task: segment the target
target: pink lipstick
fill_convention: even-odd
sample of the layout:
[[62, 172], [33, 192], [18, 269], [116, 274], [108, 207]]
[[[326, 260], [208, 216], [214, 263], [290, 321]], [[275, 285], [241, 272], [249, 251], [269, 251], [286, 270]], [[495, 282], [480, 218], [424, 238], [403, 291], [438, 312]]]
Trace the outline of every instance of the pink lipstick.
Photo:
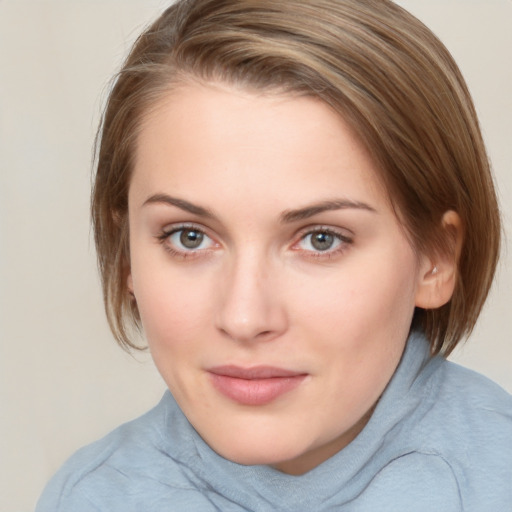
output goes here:
[[209, 371], [213, 385], [219, 392], [237, 403], [255, 406], [268, 404], [282, 395], [294, 389], [302, 383], [307, 374], [268, 366], [260, 366], [248, 368], [229, 365], [211, 368]]

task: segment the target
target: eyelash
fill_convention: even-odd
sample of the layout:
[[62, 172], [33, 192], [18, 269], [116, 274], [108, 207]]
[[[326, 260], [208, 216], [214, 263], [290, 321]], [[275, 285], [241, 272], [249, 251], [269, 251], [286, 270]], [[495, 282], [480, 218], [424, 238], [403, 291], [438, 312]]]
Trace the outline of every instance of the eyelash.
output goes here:
[[[317, 226], [313, 227], [308, 227], [299, 233], [300, 239], [291, 247], [294, 248], [304, 241], [309, 236], [316, 234], [325, 234], [334, 237], [338, 242], [338, 246], [333, 249], [327, 249], [324, 251], [305, 250], [307, 257], [316, 259], [320, 258], [328, 260], [344, 253], [353, 242], [353, 238], [331, 227], [325, 226]], [[293, 249], [299, 251], [302, 249]]]
[[[307, 227], [299, 233], [299, 240], [292, 245], [292, 250], [299, 252], [302, 251], [309, 258], [317, 258], [330, 259], [345, 252], [349, 246], [353, 243], [353, 239], [345, 234], [331, 227], [323, 226]], [[212, 248], [203, 249], [177, 250], [168, 241], [171, 236], [182, 231], [194, 231], [208, 238], [214, 242], [212, 238], [206, 233], [204, 229], [192, 224], [184, 224], [165, 229], [156, 236], [157, 241], [173, 256], [184, 260], [191, 258], [199, 257], [211, 254]], [[338, 242], [338, 246], [334, 249], [329, 248], [324, 251], [318, 250], [304, 250], [296, 247], [300, 244], [305, 241], [307, 237], [319, 233], [333, 236]]]
[[205, 231], [199, 227], [192, 224], [184, 224], [182, 225], [178, 225], [171, 228], [165, 229], [158, 235], [156, 237], [158, 242], [163, 246], [165, 250], [173, 256], [184, 260], [187, 259], [203, 256], [211, 253], [211, 249], [183, 250], [175, 249], [168, 241], [171, 236], [182, 231], [194, 231], [214, 241]]

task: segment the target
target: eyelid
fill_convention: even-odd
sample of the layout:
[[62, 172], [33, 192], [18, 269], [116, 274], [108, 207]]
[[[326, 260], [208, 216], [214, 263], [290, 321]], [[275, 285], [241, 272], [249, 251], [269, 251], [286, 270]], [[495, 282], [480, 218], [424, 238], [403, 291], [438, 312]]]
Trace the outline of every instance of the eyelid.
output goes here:
[[336, 227], [331, 225], [325, 224], [316, 224], [312, 225], [309, 225], [298, 230], [294, 238], [298, 239], [298, 240], [303, 238], [307, 235], [312, 233], [321, 232], [327, 232], [335, 235], [346, 241], [352, 241], [354, 236], [353, 232], [346, 228]]
[[204, 227], [194, 223], [188, 222], [183, 222], [179, 223], [169, 224], [162, 228], [157, 236], [159, 238], [164, 238], [169, 236], [179, 231], [184, 230], [195, 230], [204, 234], [210, 237], [207, 231]]
[[[157, 240], [170, 254], [184, 259], [194, 257], [198, 257], [206, 255], [220, 245], [205, 227], [195, 223], [187, 222], [166, 225], [155, 237]], [[210, 247], [201, 249], [181, 249], [167, 242], [172, 235], [176, 233], [185, 230], [197, 231], [210, 239], [212, 243]]]
[[[327, 225], [311, 225], [299, 230], [295, 237], [295, 241], [292, 245], [292, 249], [298, 252], [302, 252], [311, 257], [318, 258], [330, 258], [345, 251], [353, 242], [353, 233], [346, 229]], [[324, 232], [333, 235], [339, 239], [340, 243], [336, 248], [323, 251], [316, 251], [299, 248], [298, 245], [308, 236], [320, 232]]]

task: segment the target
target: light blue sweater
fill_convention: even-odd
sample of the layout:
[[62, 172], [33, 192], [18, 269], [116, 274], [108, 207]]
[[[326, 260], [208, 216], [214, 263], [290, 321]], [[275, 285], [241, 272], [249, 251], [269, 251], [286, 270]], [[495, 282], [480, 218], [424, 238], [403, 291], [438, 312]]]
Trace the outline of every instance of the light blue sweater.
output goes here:
[[427, 341], [421, 335], [412, 335], [396, 372], [381, 398], [369, 422], [357, 438], [343, 450], [307, 474], [300, 476], [289, 476], [267, 466], [242, 466], [224, 459], [210, 449], [187, 421], [168, 391], [159, 405], [141, 418], [122, 426], [103, 439], [79, 451], [66, 463], [49, 484], [41, 498], [36, 512], [147, 512], [262, 511], [318, 512], [322, 511], [395, 512], [512, 512], [512, 397], [484, 377], [437, 357], [429, 358]]

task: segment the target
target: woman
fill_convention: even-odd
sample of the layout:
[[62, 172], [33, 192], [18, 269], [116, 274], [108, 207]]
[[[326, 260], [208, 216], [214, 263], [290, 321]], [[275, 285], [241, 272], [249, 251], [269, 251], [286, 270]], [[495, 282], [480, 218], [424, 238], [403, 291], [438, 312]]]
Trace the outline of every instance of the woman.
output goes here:
[[136, 42], [110, 94], [100, 132], [92, 211], [107, 314], [114, 335], [124, 347], [137, 347], [136, 330], [143, 332], [156, 365], [170, 391], [156, 408], [75, 455], [52, 481], [37, 510], [507, 510], [512, 503], [512, 398], [494, 384], [444, 360], [460, 340], [471, 332], [491, 285], [499, 250], [500, 221], [492, 179], [474, 109], [462, 77], [446, 49], [419, 21], [389, 1], [321, 0], [305, 1], [195, 0], [174, 3]]

